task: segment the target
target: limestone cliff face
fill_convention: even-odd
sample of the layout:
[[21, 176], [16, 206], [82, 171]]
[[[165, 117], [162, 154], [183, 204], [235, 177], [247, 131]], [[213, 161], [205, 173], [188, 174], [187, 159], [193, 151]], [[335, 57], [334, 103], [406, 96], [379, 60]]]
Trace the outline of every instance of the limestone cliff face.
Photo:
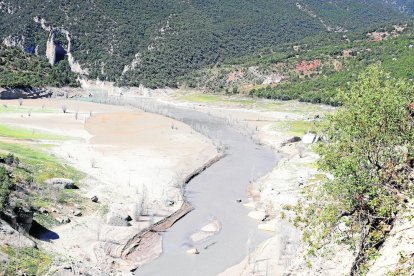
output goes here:
[[56, 46], [54, 40], [55, 37], [54, 32], [51, 32], [47, 41], [46, 50], [46, 56], [50, 64], [53, 65], [56, 63]]
[[75, 60], [71, 51], [72, 45], [71, 36], [69, 31], [60, 27], [54, 27], [47, 22], [44, 18], [34, 17], [33, 20], [36, 23], [40, 24], [43, 30], [49, 32], [49, 36], [47, 41], [46, 50], [46, 56], [48, 59], [50, 64], [52, 65], [56, 64], [57, 60], [57, 55], [58, 49], [55, 38], [57, 33], [63, 34], [66, 39], [66, 49], [64, 46], [63, 48], [66, 53], [71, 70], [73, 72], [83, 75], [88, 75], [88, 69], [82, 69], [81, 65]]
[[122, 75], [123, 75], [129, 71], [131, 71], [135, 69], [135, 68], [141, 64], [142, 56], [140, 53], [137, 53], [131, 63], [127, 65], [125, 65], [123, 70]]
[[10, 35], [12, 36], [7, 36], [7, 37], [3, 39], [3, 45], [4, 45], [8, 47], [14, 47], [18, 48], [22, 50], [24, 49], [25, 37], [20, 35]]
[[68, 61], [72, 72], [74, 72], [83, 75], [88, 75], [89, 73], [87, 68], [83, 69], [80, 64], [76, 61], [72, 54], [71, 49], [72, 44], [71, 39], [70, 33], [68, 31], [64, 30], [63, 30], [66, 36], [67, 41], [68, 45], [67, 51]]

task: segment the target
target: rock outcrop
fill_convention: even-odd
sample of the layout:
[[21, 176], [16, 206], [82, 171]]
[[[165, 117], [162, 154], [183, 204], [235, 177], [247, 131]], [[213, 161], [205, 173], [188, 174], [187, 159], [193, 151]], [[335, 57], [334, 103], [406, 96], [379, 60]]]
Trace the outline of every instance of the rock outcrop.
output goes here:
[[[46, 55], [48, 59], [50, 64], [52, 65], [56, 64], [57, 60], [57, 56], [62, 54], [60, 52], [64, 51], [65, 56], [67, 56], [71, 71], [83, 75], [87, 75], [89, 74], [87, 69], [82, 69], [81, 65], [77, 62], [75, 60], [71, 51], [72, 49], [72, 44], [70, 32], [68, 30], [58, 27], [53, 27], [43, 18], [37, 16], [33, 18], [34, 22], [40, 24], [45, 31], [49, 32], [49, 36], [47, 41], [46, 50]], [[57, 33], [63, 34], [65, 36], [67, 45], [66, 48], [60, 45], [55, 39]]]
[[7, 47], [14, 47], [24, 50], [25, 37], [20, 35], [10, 35], [3, 39], [3, 45], [5, 45]]
[[33, 99], [49, 97], [53, 94], [49, 91], [42, 88], [37, 88], [25, 87], [23, 88], [0, 88], [0, 99], [3, 100], [20, 99], [18, 98], [27, 99]]
[[304, 144], [312, 144], [318, 141], [318, 138], [316, 134], [312, 133], [309, 133], [305, 134], [302, 138], [303, 145]]
[[56, 63], [56, 47], [54, 39], [55, 37], [54, 32], [50, 32], [49, 37], [46, 44], [46, 56], [50, 64], [53, 65]]
[[52, 185], [57, 188], [66, 189], [75, 189], [77, 188], [73, 180], [64, 178], [53, 178], [45, 181], [46, 184], [51, 185]]
[[36, 243], [24, 235], [23, 234], [22, 232], [18, 232], [16, 229], [12, 228], [10, 224], [9, 224], [5, 221], [1, 219], [0, 220], [0, 245], [7, 245], [15, 248], [20, 247], [28, 247], [32, 248], [36, 247]]
[[1, 213], [1, 219], [2, 219], [9, 223], [9, 225], [13, 228], [17, 230], [23, 230], [28, 233], [30, 230], [32, 226], [33, 220], [33, 215], [34, 215], [32, 211], [20, 207], [16, 207], [12, 210], [5, 211]]
[[130, 226], [131, 217], [130, 217], [128, 208], [127, 208], [121, 204], [115, 204], [111, 205], [110, 210], [107, 215], [106, 223], [109, 225], [116, 226], [120, 226], [125, 227]]

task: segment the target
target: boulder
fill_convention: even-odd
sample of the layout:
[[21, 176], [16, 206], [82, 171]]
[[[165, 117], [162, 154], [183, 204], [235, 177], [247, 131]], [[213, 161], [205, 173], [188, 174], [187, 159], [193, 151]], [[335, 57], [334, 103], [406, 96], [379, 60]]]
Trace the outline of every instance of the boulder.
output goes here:
[[78, 217], [82, 216], [82, 212], [80, 210], [76, 209], [74, 210], [73, 211], [73, 215]]
[[202, 227], [200, 230], [194, 233], [190, 236], [190, 238], [194, 243], [198, 243], [204, 241], [217, 234], [221, 229], [221, 222], [215, 219], [210, 222]]
[[412, 182], [414, 179], [414, 168], [409, 175], [409, 178]]
[[5, 221], [0, 219], [0, 246], [4, 244], [4, 245], [8, 245], [12, 247], [25, 247], [34, 248], [36, 247], [36, 243], [21, 233], [14, 229]]
[[131, 217], [128, 213], [128, 209], [122, 204], [112, 204], [108, 213], [107, 216], [106, 222], [108, 225], [125, 227], [130, 225], [129, 221], [132, 221]]
[[260, 230], [272, 232], [275, 232], [277, 228], [276, 226], [276, 222], [274, 221], [269, 221], [265, 223], [263, 223], [258, 225], [258, 229]]
[[77, 188], [73, 180], [64, 178], [52, 178], [45, 181], [46, 184], [55, 186], [56, 188], [71, 189], [75, 189]]
[[207, 232], [211, 232], [215, 233], [219, 232], [221, 228], [221, 224], [220, 221], [216, 220], [214, 220], [212, 221], [200, 229], [203, 231]]
[[7, 264], [9, 261], [9, 259], [7, 255], [0, 252], [0, 267], [2, 267], [2, 266]]
[[283, 141], [282, 146], [284, 146], [288, 144], [300, 142], [303, 139], [297, 136], [294, 136], [294, 137], [287, 139], [284, 143]]
[[186, 251], [188, 254], [198, 255], [199, 254], [199, 250], [198, 252], [197, 248], [192, 248]]
[[71, 221], [70, 218], [66, 217], [57, 217], [56, 219], [59, 223], [63, 224], [72, 222]]
[[261, 211], [252, 211], [250, 212], [249, 212], [248, 216], [256, 220], [262, 221], [268, 217], [266, 216], [265, 212]]
[[48, 214], [49, 213], [47, 209], [43, 207], [41, 207], [38, 211], [38, 213], [44, 214]]
[[3, 218], [15, 229], [24, 229], [24, 231], [29, 232], [33, 222], [33, 211], [28, 210], [24, 208], [18, 207], [17, 207], [13, 209], [11, 213], [9, 212], [4, 212], [3, 214]]
[[93, 196], [92, 198], [91, 196], [91, 201], [95, 203], [99, 202], [98, 201], [98, 197], [97, 196]]
[[318, 136], [316, 134], [312, 133], [308, 133], [304, 135], [302, 139], [303, 144], [312, 144], [318, 141]]
[[117, 214], [112, 213], [108, 213], [106, 222], [108, 225], [122, 227], [126, 227], [130, 226], [130, 224], [126, 219], [121, 216]]

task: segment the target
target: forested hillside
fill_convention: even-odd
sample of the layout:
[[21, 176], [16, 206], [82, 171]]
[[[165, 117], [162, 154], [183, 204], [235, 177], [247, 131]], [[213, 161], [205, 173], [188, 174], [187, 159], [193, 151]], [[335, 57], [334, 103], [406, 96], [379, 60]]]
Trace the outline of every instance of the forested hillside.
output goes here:
[[368, 65], [381, 63], [383, 69], [388, 72], [394, 77], [406, 79], [412, 81], [414, 77], [412, 68], [414, 53], [414, 35], [412, 24], [395, 26], [386, 26], [358, 32], [344, 34], [334, 33], [323, 37], [317, 36], [306, 39], [293, 47], [280, 47], [277, 51], [256, 56], [245, 57], [236, 63], [227, 63], [214, 67], [200, 70], [186, 76], [185, 82], [188, 86], [202, 88], [210, 92], [232, 93], [238, 92], [271, 99], [280, 99], [284, 100], [297, 99], [303, 101], [316, 103], [339, 104], [339, 100], [336, 96], [338, 87], [347, 91], [350, 83], [356, 80], [358, 75], [365, 70]]
[[[190, 0], [186, 1], [172, 0], [136, 1], [91, 0], [79, 1], [8, 0], [0, 2], [0, 37], [5, 44], [21, 48], [29, 52], [45, 55], [48, 38], [54, 44], [61, 44], [88, 73], [89, 78], [115, 81], [122, 85], [136, 85], [143, 84], [150, 87], [177, 86], [182, 78], [195, 70], [223, 63], [234, 62], [247, 56], [260, 56], [311, 37], [323, 38], [333, 33], [341, 34], [350, 33], [363, 28], [373, 27], [386, 23], [400, 22], [408, 18], [407, 12], [401, 13], [397, 4], [381, 0], [361, 1], [357, 0], [335, 1], [301, 0], [296, 1], [268, 0], [227, 0], [223, 1], [207, 0]], [[409, 7], [414, 1], [407, 0], [403, 4]]]
[[401, 12], [412, 15], [413, 13], [414, 15], [414, 2], [410, 0], [384, 0], [385, 3], [392, 5]]
[[63, 61], [52, 67], [45, 59], [22, 52], [17, 49], [9, 48], [0, 45], [0, 87], [33, 87], [54, 86], [58, 87], [63, 86], [76, 86], [78, 85], [75, 74], [71, 72], [67, 61]]

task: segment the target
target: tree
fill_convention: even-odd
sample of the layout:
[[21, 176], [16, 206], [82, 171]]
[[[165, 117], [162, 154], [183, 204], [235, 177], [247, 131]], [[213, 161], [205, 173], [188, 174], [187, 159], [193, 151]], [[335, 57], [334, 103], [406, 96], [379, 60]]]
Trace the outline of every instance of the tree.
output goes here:
[[351, 86], [350, 91], [340, 91], [339, 96], [343, 106], [334, 114], [328, 117], [322, 126], [321, 134], [329, 141], [320, 145], [318, 151], [321, 156], [319, 163], [321, 169], [333, 176], [330, 180], [326, 180], [309, 191], [309, 203], [303, 202], [299, 204], [297, 221], [304, 227], [303, 238], [309, 246], [309, 253], [313, 253], [327, 242], [338, 241], [348, 243], [356, 253], [350, 275], [362, 274], [366, 269], [366, 262], [381, 246], [392, 226], [397, 214], [405, 209], [405, 200], [412, 197], [413, 184], [409, 176], [413, 172], [414, 152], [414, 119], [409, 107], [414, 101], [414, 88], [412, 84], [391, 77], [377, 66], [372, 66]]

